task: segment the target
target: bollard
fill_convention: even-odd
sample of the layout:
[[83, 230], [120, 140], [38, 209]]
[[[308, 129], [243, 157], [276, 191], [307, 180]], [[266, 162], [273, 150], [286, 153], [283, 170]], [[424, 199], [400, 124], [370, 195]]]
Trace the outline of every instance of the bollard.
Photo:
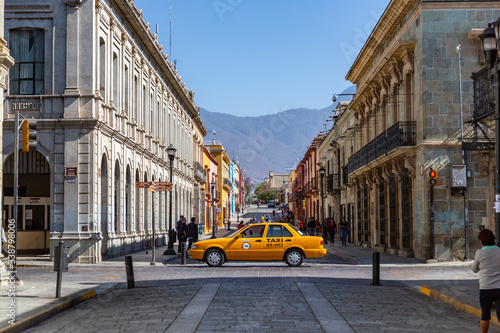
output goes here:
[[372, 259], [373, 263], [373, 275], [372, 284], [370, 285], [374, 285], [376, 286], [380, 285], [380, 253], [376, 251], [374, 252], [373, 253]]
[[63, 263], [63, 258], [64, 254], [63, 247], [64, 242], [61, 239], [59, 242], [59, 251], [56, 251], [56, 255], [54, 259], [55, 263], [57, 262], [58, 264], [57, 270], [56, 291], [56, 298], [60, 298], [61, 294], [62, 273], [63, 271], [64, 264]]
[[185, 265], [186, 263], [186, 244], [187, 243], [183, 242], [181, 244], [181, 265]]
[[127, 279], [127, 284], [129, 289], [134, 288], [135, 288], [134, 274], [133, 269], [133, 263], [132, 256], [125, 256], [126, 273]]

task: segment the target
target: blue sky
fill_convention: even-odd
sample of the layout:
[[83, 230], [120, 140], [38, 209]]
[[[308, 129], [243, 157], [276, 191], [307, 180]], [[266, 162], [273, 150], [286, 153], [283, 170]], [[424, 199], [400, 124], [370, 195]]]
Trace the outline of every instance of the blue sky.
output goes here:
[[[322, 108], [331, 104], [331, 98], [334, 93], [339, 93], [351, 85], [345, 77], [365, 41], [388, 4], [390, 0], [266, 0], [172, 0], [172, 50], [169, 60], [177, 59], [177, 68], [187, 88], [194, 91], [196, 104], [212, 112], [221, 112], [241, 116], [255, 116], [275, 113], [294, 108]], [[159, 23], [159, 42], [169, 54], [169, 10], [170, 0], [135, 0], [136, 7], [143, 10], [145, 21], [151, 23], [151, 30], [155, 32], [155, 26]]]

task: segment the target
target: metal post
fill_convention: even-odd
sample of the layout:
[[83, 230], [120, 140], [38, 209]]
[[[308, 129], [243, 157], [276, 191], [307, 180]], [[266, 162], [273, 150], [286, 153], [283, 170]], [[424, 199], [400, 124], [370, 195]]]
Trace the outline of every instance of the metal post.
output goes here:
[[155, 239], [156, 241], [155, 226], [155, 200], [154, 202], [155, 195], [155, 191], [152, 191], [152, 212], [153, 210], [152, 217], [152, 258], [150, 264], [151, 265], [155, 265], [155, 250], [156, 244]]
[[434, 259], [435, 254], [434, 253], [434, 195], [433, 190], [434, 186], [430, 186], [430, 259]]
[[372, 283], [371, 285], [379, 286], [380, 284], [380, 252], [376, 251], [372, 253], [372, 267], [373, 265], [372, 272], [373, 270], [372, 279]]
[[54, 259], [59, 263], [57, 272], [56, 289], [56, 298], [60, 298], [61, 296], [62, 273], [63, 271], [63, 255], [64, 257], [63, 249], [63, 245], [64, 243], [61, 239], [59, 242], [59, 247], [58, 256]]
[[133, 261], [132, 256], [125, 256], [126, 275], [127, 279], [127, 285], [129, 289], [131, 288], [135, 288], [135, 284], [133, 266]]
[[172, 222], [172, 199], [173, 185], [172, 181], [173, 177], [173, 159], [170, 159], [170, 182], [172, 185], [172, 189], [169, 193], [169, 229], [168, 248], [164, 253], [164, 255], [175, 255], [176, 253], [174, 249], [173, 248], [174, 241], [173, 237]]
[[[467, 158], [466, 151], [462, 148], [462, 156], [463, 162], [466, 172], [466, 185], [464, 191], [464, 224], [465, 246], [465, 250], [464, 259], [469, 259], [469, 239], [468, 230], [469, 226], [468, 221], [468, 211], [467, 188]], [[461, 135], [462, 146], [463, 148], [463, 139], [464, 135], [463, 126], [463, 114], [462, 91], [462, 86], [461, 63], [461, 45], [457, 45], [458, 60], [459, 82], [459, 91], [460, 109], [460, 113]], [[450, 256], [451, 254], [451, 247], [450, 249]]]
[[320, 192], [321, 198], [321, 212], [320, 216], [322, 225], [322, 235], [324, 243], [324, 244], [328, 244], [327, 237], [327, 233], [324, 216], [324, 196], [323, 198], [324, 192], [324, 173], [321, 173], [321, 194]]
[[183, 242], [181, 244], [181, 265], [185, 265], [186, 263], [186, 244], [187, 243]]
[[215, 231], [216, 215], [215, 198], [215, 186], [213, 186], [212, 189], [212, 206], [213, 214], [212, 231], [212, 235], [211, 239], [216, 238]]
[[[500, 201], [500, 137], [500, 81], [499, 79], [500, 77], [498, 68], [497, 68], [494, 75], [495, 99], [495, 126], [496, 130], [495, 155], [495, 174], [496, 196], [495, 201]], [[500, 245], [500, 210], [495, 210], [495, 232], [499, 247]], [[497, 60], [497, 66], [499, 63]]]

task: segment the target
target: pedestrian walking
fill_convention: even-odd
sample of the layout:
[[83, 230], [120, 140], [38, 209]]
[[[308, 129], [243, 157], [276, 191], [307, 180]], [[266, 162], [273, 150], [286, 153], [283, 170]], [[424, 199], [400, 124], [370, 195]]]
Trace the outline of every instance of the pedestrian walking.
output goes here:
[[492, 231], [488, 229], [484, 229], [480, 232], [478, 237], [483, 249], [477, 250], [474, 261], [472, 265], [472, 271], [480, 274], [479, 283], [479, 297], [482, 314], [480, 325], [481, 333], [488, 333], [490, 318], [491, 320], [491, 312], [494, 302], [495, 304], [497, 318], [500, 318], [500, 248], [495, 245], [495, 237]]
[[196, 217], [192, 217], [190, 222], [186, 227], [186, 232], [188, 243], [187, 251], [188, 250], [190, 250], [193, 243], [197, 241], [198, 241], [198, 226], [195, 221], [196, 221]]
[[332, 246], [334, 245], [334, 238], [337, 231], [337, 226], [333, 218], [330, 218], [327, 227], [328, 234], [329, 236], [329, 240]]
[[315, 221], [313, 219], [309, 219], [308, 224], [307, 222], [307, 226], [309, 233], [310, 236], [314, 235], [315, 229]]
[[316, 219], [315, 224], [315, 234], [316, 236], [320, 235], [320, 230], [321, 226], [320, 221]]
[[181, 251], [181, 244], [182, 242], [186, 242], [187, 238], [186, 229], [186, 220], [183, 215], [181, 215], [179, 220], [176, 225], [177, 236], [178, 240], [178, 253], [182, 252]]
[[339, 225], [340, 226], [340, 230], [341, 236], [342, 245], [347, 246], [347, 240], [348, 228], [348, 224], [345, 219], [346, 218], [343, 218]]

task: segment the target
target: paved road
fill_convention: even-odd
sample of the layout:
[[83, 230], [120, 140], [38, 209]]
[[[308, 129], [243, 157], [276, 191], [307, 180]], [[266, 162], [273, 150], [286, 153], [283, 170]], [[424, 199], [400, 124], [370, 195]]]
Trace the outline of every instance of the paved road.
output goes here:
[[[478, 331], [478, 319], [425, 296], [412, 287], [427, 279], [432, 280], [453, 277], [463, 279], [470, 277], [470, 270], [462, 267], [420, 267], [396, 266], [384, 271], [382, 286], [371, 286], [371, 268], [362, 265], [338, 264], [325, 263], [332, 257], [324, 262], [307, 262], [302, 267], [292, 268], [282, 263], [228, 263], [218, 268], [213, 268], [201, 263], [190, 264], [183, 266], [174, 264], [150, 267], [136, 267], [136, 279], [138, 288], [129, 290], [121, 284], [26, 331], [29, 332], [179, 332], [208, 332], [239, 332], [243, 331], [276, 332], [468, 332]], [[110, 273], [105, 272], [95, 272], [96, 279]], [[493, 327], [491, 332], [500, 332], [497, 328]], [[92, 273], [81, 271], [80, 276]]]

